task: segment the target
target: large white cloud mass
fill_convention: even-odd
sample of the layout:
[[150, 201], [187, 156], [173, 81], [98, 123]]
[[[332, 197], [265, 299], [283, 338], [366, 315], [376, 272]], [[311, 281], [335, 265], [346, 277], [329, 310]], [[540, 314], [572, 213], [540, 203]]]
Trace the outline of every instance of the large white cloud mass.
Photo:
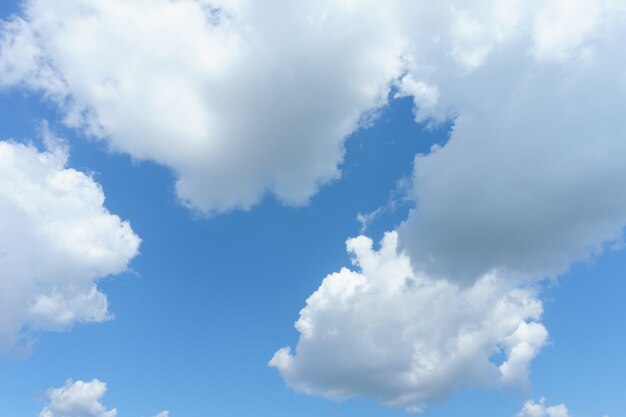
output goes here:
[[[388, 405], [419, 407], [421, 402], [444, 398], [462, 384], [475, 387], [485, 387], [501, 384], [527, 384], [529, 363], [547, 341], [547, 332], [539, 321], [543, 306], [532, 288], [515, 288], [495, 275], [487, 275], [470, 287], [465, 288], [442, 280], [435, 280], [413, 272], [408, 257], [397, 252], [397, 235], [393, 231], [385, 236], [378, 251], [373, 249], [371, 240], [363, 236], [348, 240], [347, 245], [358, 271], [344, 269], [326, 277], [320, 287], [308, 300], [296, 324], [301, 336], [294, 354], [289, 348], [280, 349], [269, 363], [276, 367], [290, 385], [299, 390], [332, 398], [342, 398], [354, 395], [368, 395]], [[499, 353], [504, 359], [501, 363], [495, 363], [494, 355]]]
[[[39, 414], [40, 417], [117, 417], [118, 413], [116, 409], [107, 410], [105, 406], [101, 402], [107, 390], [107, 385], [103, 382], [96, 379], [88, 382], [67, 380], [63, 387], [48, 389], [49, 402]], [[169, 411], [163, 411], [154, 417], [169, 417]]]
[[[360, 249], [364, 238], [348, 241], [362, 271], [343, 270], [326, 278], [316, 293], [309, 298], [296, 325], [301, 335], [295, 352], [281, 349], [271, 361], [291, 386], [303, 391], [334, 397], [366, 395], [395, 406], [441, 398], [460, 385], [479, 386], [498, 382], [527, 384], [528, 366], [548, 337], [545, 328], [538, 322], [541, 303], [528, 288], [534, 280], [563, 273], [571, 263], [601, 252], [607, 245], [620, 242], [626, 219], [626, 127], [626, 57], [620, 45], [626, 34], [626, 7], [623, 2], [587, 0], [583, 1], [496, 1], [394, 3], [403, 11], [396, 22], [406, 40], [403, 52], [404, 72], [397, 81], [397, 96], [413, 96], [416, 120], [433, 125], [449, 120], [453, 125], [448, 143], [416, 158], [413, 179], [414, 208], [397, 232], [398, 246], [385, 242], [380, 252]], [[497, 367], [488, 359], [498, 348], [506, 353], [506, 361]]]
[[5, 23], [0, 56], [0, 84], [26, 86], [43, 92], [64, 110], [67, 124], [84, 129], [90, 135], [107, 139], [113, 150], [130, 153], [134, 158], [155, 160], [172, 168], [178, 176], [177, 193], [184, 202], [209, 214], [237, 207], [249, 208], [268, 190], [289, 204], [304, 204], [320, 185], [339, 176], [338, 165], [343, 159], [343, 139], [359, 126], [371, 111], [385, 104], [389, 85], [400, 72], [402, 39], [395, 35], [393, 9], [377, 5], [377, 13], [351, 2], [287, 1], [266, 2], [183, 0], [113, 0], [105, 2], [89, 0], [25, 1], [23, 15]]
[[[622, 0], [519, 0], [377, 1], [120, 0], [26, 0], [22, 13], [3, 24], [0, 45], [0, 84], [38, 90], [59, 106], [68, 124], [107, 142], [112, 149], [169, 166], [177, 175], [177, 194], [186, 204], [208, 214], [253, 206], [267, 191], [290, 204], [304, 203], [323, 184], [339, 176], [345, 136], [372, 120], [391, 92], [414, 99], [416, 121], [434, 125], [448, 120], [453, 126], [448, 144], [416, 158], [413, 179], [414, 209], [397, 232], [398, 248], [389, 240], [380, 252], [356, 251], [361, 272], [343, 271], [327, 278], [302, 312], [298, 327], [302, 337], [294, 354], [282, 349], [271, 361], [294, 388], [333, 397], [364, 394], [389, 404], [408, 404], [444, 396], [460, 384], [525, 383], [529, 362], [546, 340], [547, 332], [538, 322], [542, 305], [528, 285], [531, 280], [561, 274], [571, 263], [600, 252], [608, 242], [619, 241], [626, 218], [626, 117], [626, 58], [621, 44], [626, 34], [626, 6]], [[500, 348], [507, 358], [505, 364], [494, 364], [488, 357]], [[352, 241], [353, 249], [363, 246], [363, 238]], [[369, 268], [368, 262], [392, 267]]]
[[411, 69], [401, 82], [401, 92], [415, 96], [417, 119], [434, 122], [454, 114], [454, 123], [449, 141], [445, 146], [415, 160], [414, 183], [415, 208], [399, 232], [401, 247], [407, 250], [416, 268], [435, 276], [469, 282], [492, 270], [517, 278], [539, 278], [559, 275], [573, 262], [601, 251], [606, 241], [620, 240], [626, 220], [626, 125], [623, 110], [626, 106], [626, 57], [620, 45], [626, 35], [626, 5], [622, 2], [586, 1], [494, 2], [504, 8], [479, 8], [459, 9], [450, 24], [452, 33], [459, 33], [470, 46], [460, 49], [463, 55], [435, 56], [459, 47], [460, 40], [441, 50], [430, 51], [424, 56], [417, 55]]
[[96, 288], [96, 281], [100, 278], [123, 271], [129, 262], [137, 253], [140, 240], [133, 232], [129, 224], [105, 210], [103, 191], [93, 179], [83, 173], [65, 167], [67, 154], [61, 143], [48, 136], [50, 151], [40, 152], [33, 146], [0, 140], [0, 353], [8, 353], [20, 347], [20, 340], [32, 330], [62, 330], [78, 322], [99, 322], [109, 318], [107, 297]]
[[25, 87], [40, 91], [61, 108], [67, 123], [108, 142], [112, 149], [170, 166], [177, 174], [177, 195], [187, 204], [208, 214], [252, 206], [268, 191], [290, 204], [303, 204], [321, 185], [340, 175], [344, 139], [386, 103], [390, 85], [396, 85], [397, 95], [414, 97], [417, 120], [433, 124], [453, 119], [452, 135], [446, 147], [416, 159], [414, 181], [415, 210], [400, 231], [400, 245], [410, 253], [414, 266], [430, 275], [469, 282], [494, 269], [516, 276], [535, 277], [559, 274], [571, 263], [601, 249], [604, 241], [619, 238], [626, 219], [626, 195], [620, 186], [626, 175], [626, 126], [622, 112], [626, 102], [625, 59], [619, 44], [626, 34], [626, 6], [620, 0], [530, 1], [510, 0], [423, 2], [395, 0], [384, 2], [325, 1], [167, 0], [58, 0], [24, 0], [21, 14], [3, 23], [0, 36], [0, 85]]

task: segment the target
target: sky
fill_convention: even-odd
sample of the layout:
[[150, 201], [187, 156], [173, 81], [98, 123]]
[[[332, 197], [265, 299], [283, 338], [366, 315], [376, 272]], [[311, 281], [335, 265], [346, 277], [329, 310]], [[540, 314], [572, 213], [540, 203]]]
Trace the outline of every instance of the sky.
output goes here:
[[156, 0], [11, 0], [0, 3], [0, 417], [352, 416], [515, 417], [612, 417], [626, 415], [622, 377], [626, 370], [626, 272], [623, 232], [626, 225], [626, 58], [620, 47], [626, 31], [626, 5], [620, 0], [533, 1], [503, 0], [419, 2], [336, 1]]

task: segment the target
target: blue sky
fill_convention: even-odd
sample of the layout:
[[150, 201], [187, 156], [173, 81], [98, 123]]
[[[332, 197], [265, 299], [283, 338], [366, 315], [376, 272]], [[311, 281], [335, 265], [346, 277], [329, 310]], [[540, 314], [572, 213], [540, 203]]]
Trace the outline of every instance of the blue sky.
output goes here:
[[[143, 142], [151, 126], [169, 133], [168, 115], [137, 121], [136, 129], [106, 103], [96, 100], [88, 82], [101, 80], [84, 74], [82, 59], [54, 50], [76, 46], [38, 40], [44, 59], [12, 81], [15, 55], [7, 47], [11, 32], [2, 28], [0, 64], [0, 139], [32, 145], [32, 153], [54, 152], [44, 141], [53, 134], [69, 146], [66, 168], [77, 169], [102, 187], [105, 211], [128, 221], [142, 245], [121, 259], [125, 267], [101, 279], [88, 275], [108, 301], [109, 321], [87, 316], [47, 328], [41, 318], [24, 319], [21, 333], [35, 342], [28, 353], [0, 352], [0, 417], [109, 417], [57, 405], [51, 390], [68, 381], [105, 381], [108, 392], [98, 400], [121, 416], [152, 417], [167, 409], [171, 416], [403, 416], [411, 405], [425, 405], [424, 416], [563, 417], [559, 414], [522, 414], [522, 404], [545, 397], [547, 405], [566, 404], [570, 416], [625, 416], [621, 376], [626, 372], [624, 318], [626, 256], [621, 248], [607, 250], [620, 240], [626, 214], [622, 199], [583, 194], [590, 189], [621, 196], [624, 170], [604, 170], [622, 163], [618, 154], [625, 139], [623, 121], [613, 119], [613, 126], [595, 125], [618, 114], [625, 97], [623, 83], [599, 105], [593, 88], [576, 85], [602, 75], [613, 81], [615, 63], [624, 61], [610, 47], [613, 38], [626, 30], [621, 8], [599, 11], [595, 31], [582, 32], [550, 52], [564, 58], [545, 63], [540, 43], [527, 47], [523, 28], [482, 57], [483, 44], [457, 58], [463, 71], [448, 68], [450, 53], [424, 52], [442, 70], [420, 74], [419, 66], [403, 68], [396, 61], [375, 67], [396, 41], [387, 23], [364, 13], [337, 11], [327, 5], [327, 13], [355, 30], [344, 39], [357, 64], [334, 62], [346, 52], [306, 43], [312, 52], [292, 53], [293, 44], [276, 53], [264, 44], [240, 62], [223, 52], [226, 71], [234, 68], [246, 89], [228, 77], [222, 80], [230, 95], [207, 99], [219, 131], [252, 152], [230, 151], [229, 143], [218, 140], [210, 152], [193, 148], [203, 159], [200, 165], [181, 149], [197, 137], [184, 126], [172, 142], [157, 135]], [[510, 384], [497, 378], [481, 387], [478, 377], [465, 368], [440, 378], [436, 368], [428, 385], [443, 384], [442, 394], [417, 386], [394, 388], [382, 384], [364, 385], [358, 379], [362, 372], [395, 372], [357, 360], [346, 364], [340, 383], [310, 371], [336, 354], [370, 355], [357, 336], [354, 347], [314, 338], [310, 356], [293, 356], [297, 371], [267, 365], [279, 348], [307, 343], [293, 326], [308, 297], [321, 287], [324, 277], [345, 267], [358, 271], [346, 249], [346, 239], [364, 234], [377, 243], [391, 230], [398, 230], [401, 247], [434, 285], [445, 282], [462, 292], [480, 282], [443, 273], [484, 266], [497, 270], [507, 298], [514, 287], [542, 305], [542, 314], [522, 313], [524, 322], [544, 326], [550, 337], [537, 343], [528, 366], [530, 377]], [[67, 0], [57, 9], [32, 0], [30, 15], [22, 15], [43, 38], [61, 42], [69, 38], [35, 25], [47, 11], [71, 25], [84, 18], [76, 9], [95, 2]], [[240, 35], [239, 19], [271, 40], [275, 33], [264, 32], [268, 17], [252, 6], [223, 2], [234, 35]], [[363, 321], [350, 322], [345, 328], [379, 326], [377, 319], [389, 310], [389, 344], [405, 322], [375, 294], [368, 295], [381, 310], [360, 312]], [[310, 311], [315, 326], [343, 329], [343, 319], [362, 307], [348, 303], [341, 313]], [[140, 92], [119, 93], [120, 107], [144, 104], [146, 113], [160, 110], [149, 105], [161, 96]], [[453, 322], [437, 322], [449, 307], [429, 301], [427, 314], [418, 316], [436, 330], [454, 326]], [[546, 117], [542, 108], [546, 83], [564, 72], [567, 82], [554, 88], [557, 106]], [[597, 111], [599, 122], [564, 123], [579, 112], [571, 100], [581, 95], [591, 104], [580, 111]], [[515, 325], [495, 341], [491, 358], [497, 366], [514, 355], [505, 349]], [[20, 286], [11, 263], [0, 274], [5, 303]], [[334, 90], [346, 73], [350, 82], [377, 86], [376, 94]], [[478, 262], [465, 265], [455, 249], [423, 234], [439, 233], [441, 240], [458, 242]], [[137, 7], [102, 10], [103, 21], [127, 12], [126, 19], [152, 19], [132, 14], [146, 5], [136, 1]], [[47, 61], [67, 84], [62, 89], [40, 82]], [[596, 65], [572, 70], [585, 50], [597, 49]], [[117, 59], [116, 51], [96, 43], [95, 50], [107, 64]], [[19, 2], [0, 4], [0, 18], [9, 22]], [[522, 225], [503, 230], [513, 244], [489, 227], [502, 221]], [[196, 97], [171, 95], [176, 108], [195, 105]], [[37, 266], [43, 256], [35, 245], [22, 259]], [[10, 196], [0, 194], [0, 214], [11, 215]], [[288, 60], [320, 62], [318, 74]], [[0, 236], [4, 250], [27, 235]], [[129, 31], [127, 39], [131, 49], [146, 40]], [[379, 210], [365, 229], [356, 217]], [[572, 168], [579, 152], [590, 155], [591, 162]], [[433, 247], [432, 265], [414, 253]], [[538, 254], [521, 246], [552, 241]], [[532, 49], [537, 69], [519, 57]], [[325, 156], [323, 163], [299, 156], [302, 152]], [[175, 183], [188, 179], [194, 185], [185, 193]], [[374, 348], [399, 353], [383, 339]], [[403, 35], [422, 46], [424, 33]], [[269, 88], [252, 88], [257, 77], [267, 81]], [[268, 59], [254, 68], [237, 68], [258, 59]], [[299, 14], [279, 2], [269, 8]], [[385, 42], [370, 46], [370, 30]], [[169, 56], [174, 71], [185, 56]], [[342, 400], [326, 390], [342, 385]], [[528, 89], [521, 99], [511, 96], [521, 85]], [[473, 213], [481, 204], [494, 208], [474, 217]], [[86, 119], [71, 122], [72, 106]], [[53, 293], [62, 290], [65, 280], [55, 278]], [[489, 22], [481, 10], [496, 4], [468, 10]], [[588, 197], [603, 203], [584, 211]], [[408, 403], [397, 399], [405, 392], [416, 393]], [[291, 82], [306, 99], [292, 98]], [[316, 6], [303, 1], [302, 7], [315, 16]], [[546, 227], [553, 219], [566, 218], [562, 226]], [[480, 178], [482, 160], [493, 168]], [[280, 68], [276, 79], [264, 68]], [[176, 114], [188, 127], [196, 121]], [[447, 215], [445, 224], [438, 223], [437, 212]], [[536, 120], [539, 128], [518, 128]], [[257, 179], [273, 178], [257, 189]], [[522, 84], [498, 89], [519, 78]], [[181, 64], [183, 73], [198, 62]], [[3, 185], [18, 181], [5, 174]], [[534, 204], [534, 199], [550, 200], [548, 205]], [[242, 100], [256, 103], [253, 113]], [[562, 24], [586, 28], [569, 19]], [[451, 43], [449, 52], [467, 45]], [[256, 158], [270, 148], [268, 160]], [[24, 51], [23, 37], [13, 43]], [[534, 210], [558, 213], [534, 216]], [[373, 70], [362, 70], [362, 63], [371, 63]], [[600, 5], [582, 1], [581, 8]], [[185, 91], [174, 77], [171, 85]], [[211, 162], [220, 169], [204, 171]], [[511, 196], [502, 204], [503, 189]], [[134, 49], [138, 62], [146, 57]], [[419, 153], [425, 162], [413, 163]], [[302, 137], [290, 137], [302, 128]]]

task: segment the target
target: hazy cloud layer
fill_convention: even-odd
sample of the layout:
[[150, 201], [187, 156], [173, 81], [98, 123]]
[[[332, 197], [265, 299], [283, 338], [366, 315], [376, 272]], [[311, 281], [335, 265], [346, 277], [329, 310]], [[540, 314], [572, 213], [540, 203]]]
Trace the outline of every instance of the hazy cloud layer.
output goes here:
[[49, 151], [41, 152], [32, 146], [0, 140], [0, 353], [7, 353], [19, 347], [20, 338], [28, 336], [28, 330], [62, 330], [78, 322], [97, 322], [109, 319], [107, 297], [97, 289], [96, 282], [99, 278], [124, 271], [128, 263], [137, 253], [140, 240], [133, 232], [129, 224], [105, 210], [103, 190], [91, 177], [65, 166], [67, 155], [62, 143], [48, 135]]
[[[371, 240], [363, 236], [348, 240], [347, 247], [354, 256], [355, 271], [346, 268], [325, 278], [321, 286], [308, 300], [296, 324], [300, 339], [294, 353], [288, 348], [280, 349], [270, 362], [292, 387], [304, 392], [318, 394], [331, 398], [342, 398], [354, 395], [370, 396], [388, 405], [420, 407], [421, 403], [444, 398], [460, 386], [487, 387], [502, 384], [523, 386], [528, 383], [528, 365], [547, 341], [547, 331], [539, 322], [543, 306], [532, 288], [516, 288], [494, 275], [487, 275], [470, 287], [465, 288], [413, 272], [408, 257], [397, 253], [397, 234], [388, 233], [377, 251], [373, 249]], [[504, 363], [494, 363], [492, 355], [502, 353]]]

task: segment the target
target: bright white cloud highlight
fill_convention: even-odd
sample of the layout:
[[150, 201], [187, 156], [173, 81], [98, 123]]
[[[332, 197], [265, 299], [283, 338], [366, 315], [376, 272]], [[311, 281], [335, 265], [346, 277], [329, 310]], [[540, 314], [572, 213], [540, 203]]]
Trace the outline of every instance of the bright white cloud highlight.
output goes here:
[[526, 402], [523, 407], [521, 411], [515, 417], [571, 417], [567, 408], [564, 404], [560, 404], [555, 406], [545, 406], [545, 398], [541, 398], [541, 400], [537, 403], [530, 401]]
[[[331, 398], [342, 398], [354, 395], [367, 395], [391, 406], [411, 406], [411, 411], [421, 409], [420, 403], [444, 398], [460, 386], [487, 387], [499, 384], [527, 384], [529, 363], [547, 341], [547, 331], [538, 321], [542, 313], [542, 304], [532, 288], [516, 288], [495, 275], [486, 275], [473, 285], [465, 288], [413, 272], [408, 257], [397, 252], [397, 233], [387, 233], [378, 251], [373, 249], [371, 240], [363, 236], [348, 240], [347, 247], [354, 257], [355, 271], [346, 268], [325, 278], [321, 286], [308, 300], [296, 324], [300, 339], [294, 353], [288, 348], [279, 349], [270, 362], [292, 387], [304, 392], [318, 394]], [[503, 353], [504, 363], [498, 364], [491, 359], [495, 353]]]
[[7, 353], [19, 347], [20, 339], [27, 337], [30, 330], [61, 330], [82, 322], [99, 322], [110, 318], [106, 295], [97, 290], [96, 281], [102, 277], [124, 271], [130, 261], [137, 253], [140, 240], [133, 232], [129, 223], [108, 212], [104, 206], [104, 194], [99, 185], [88, 175], [66, 167], [67, 154], [62, 144], [48, 135], [49, 150], [41, 153], [33, 146], [0, 140], [0, 353]]
[[89, 382], [67, 380], [65, 386], [48, 390], [49, 402], [39, 415], [41, 417], [117, 417], [117, 410], [113, 409], [108, 411], [101, 401], [107, 390], [106, 384], [96, 379]]
[[[108, 143], [113, 150], [166, 165], [177, 174], [176, 194], [189, 206], [209, 214], [253, 206], [267, 192], [290, 204], [303, 204], [322, 185], [339, 176], [345, 138], [385, 104], [392, 84], [398, 96], [413, 96], [416, 121], [434, 125], [448, 120], [453, 125], [449, 143], [415, 159], [412, 196], [416, 206], [398, 232], [400, 256], [391, 242], [380, 252], [354, 250], [362, 272], [344, 271], [328, 277], [303, 310], [297, 325], [302, 337], [294, 354], [282, 349], [271, 361], [293, 387], [331, 397], [365, 394], [389, 404], [404, 404], [442, 397], [459, 385], [481, 386], [496, 383], [527, 384], [528, 365], [546, 341], [547, 331], [537, 322], [542, 304], [522, 282], [563, 273], [574, 262], [595, 255], [609, 242], [620, 240], [626, 220], [626, 118], [626, 55], [621, 53], [626, 31], [626, 8], [622, 0], [486, 0], [423, 2], [284, 1], [124, 0], [27, 0], [23, 15], [3, 24], [0, 46], [0, 82], [6, 87], [22, 86], [42, 93], [62, 110], [66, 123]], [[49, 293], [31, 312], [50, 317], [64, 297]], [[493, 364], [488, 357], [499, 348], [508, 358], [504, 364]], [[365, 266], [371, 260], [390, 266], [381, 269]], [[374, 215], [361, 217], [365, 228]]]
[[131, 0], [96, 1], [92, 0], [26, 0], [23, 14], [3, 24], [0, 37], [0, 82], [5, 86], [22, 86], [42, 92], [64, 112], [66, 123], [107, 142], [115, 150], [170, 166], [177, 174], [177, 195], [187, 204], [208, 214], [252, 206], [268, 191], [289, 204], [304, 204], [319, 186], [339, 176], [345, 138], [386, 102], [390, 84], [398, 88], [397, 96], [413, 96], [417, 121], [434, 124], [448, 119], [454, 122], [451, 139], [441, 150], [417, 158], [414, 177], [415, 210], [399, 232], [401, 247], [410, 254], [414, 267], [432, 276], [469, 282], [493, 270], [515, 277], [532, 278], [561, 274], [572, 263], [599, 251], [605, 241], [619, 239], [626, 220], [626, 195], [621, 184], [626, 175], [626, 126], [620, 110], [626, 105], [621, 41], [626, 35], [626, 6], [619, 0], [478, 1], [414, 2], [286, 1]]
[[250, 207], [269, 191], [288, 204], [303, 204], [323, 184], [341, 175], [338, 168], [343, 158], [343, 139], [358, 127], [365, 114], [385, 104], [390, 83], [400, 72], [402, 39], [395, 35], [393, 9], [378, 3], [375, 14], [362, 5], [331, 1], [276, 1], [271, 3], [191, 0], [114, 0], [103, 2], [89, 0], [25, 1], [25, 15], [5, 23], [0, 51], [0, 77], [6, 85], [23, 85], [42, 92], [65, 112], [66, 123], [107, 141], [114, 150], [131, 154], [135, 158], [153, 160], [171, 167], [178, 177], [176, 192], [184, 202], [207, 213]]
[[[67, 380], [65, 386], [58, 388], [52, 388], [48, 390], [49, 402], [41, 412], [38, 417], [116, 417], [119, 415], [116, 408], [109, 410], [102, 404], [102, 400], [107, 390], [107, 385], [99, 380], [95, 379], [89, 382]], [[163, 411], [154, 417], [169, 417], [169, 411]]]

